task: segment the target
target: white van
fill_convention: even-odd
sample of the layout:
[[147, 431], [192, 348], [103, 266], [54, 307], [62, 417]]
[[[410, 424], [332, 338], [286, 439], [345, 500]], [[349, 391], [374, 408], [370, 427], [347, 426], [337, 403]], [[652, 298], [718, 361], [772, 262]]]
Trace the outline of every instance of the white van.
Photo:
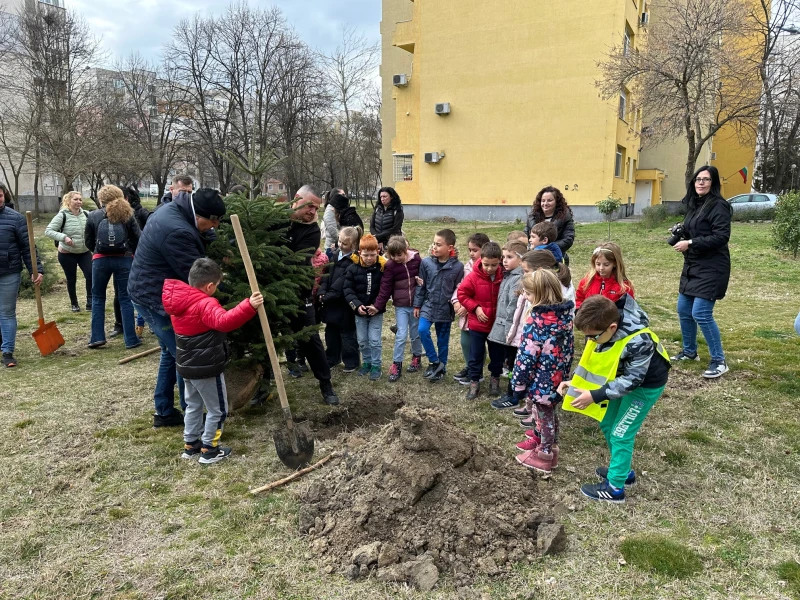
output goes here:
[[149, 189], [149, 195], [152, 196], [157, 196], [158, 194], [158, 185], [156, 184], [150, 184]]

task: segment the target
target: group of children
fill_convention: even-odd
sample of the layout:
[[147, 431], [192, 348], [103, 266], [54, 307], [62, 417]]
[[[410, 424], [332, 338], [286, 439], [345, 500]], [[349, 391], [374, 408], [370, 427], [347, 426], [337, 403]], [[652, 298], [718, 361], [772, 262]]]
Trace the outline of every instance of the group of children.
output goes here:
[[[472, 234], [467, 241], [469, 260], [464, 264], [457, 257], [455, 232], [444, 228], [435, 234], [428, 257], [421, 257], [402, 235], [390, 238], [381, 257], [377, 239], [348, 226], [339, 231], [338, 246], [316, 292], [324, 327], [327, 357], [330, 367], [343, 363], [343, 372], [381, 379], [383, 318], [389, 300], [393, 302], [395, 340], [388, 380], [395, 383], [402, 375], [407, 342], [411, 341], [411, 358], [406, 373], [421, 371], [423, 350], [429, 362], [422, 376], [433, 383], [446, 378], [452, 321], [457, 317], [465, 367], [453, 379], [467, 387], [466, 399], [479, 399], [485, 359], [489, 354], [489, 392], [493, 409], [512, 409], [525, 432], [516, 461], [530, 469], [548, 475], [559, 463], [559, 421], [557, 407], [583, 412], [599, 421], [611, 453], [609, 466], [596, 469], [600, 483], [580, 487], [589, 499], [624, 502], [625, 488], [636, 480], [630, 468], [634, 436], [666, 384], [670, 360], [634, 298], [634, 288], [626, 276], [620, 248], [615, 243], [602, 243], [592, 254], [590, 270], [575, 288], [555, 241], [555, 226], [546, 222], [532, 227], [529, 239], [523, 232], [512, 232], [502, 246], [481, 233]], [[262, 299], [253, 295], [227, 315], [211, 296], [222, 275], [205, 264], [191, 273], [189, 285], [174, 281], [165, 286], [165, 306], [172, 316], [178, 340], [178, 368], [187, 380], [187, 411], [184, 458], [200, 454], [202, 462], [213, 462], [230, 454], [218, 444], [226, 409], [218, 391], [221, 372], [217, 364], [205, 365], [199, 336], [222, 348], [218, 332], [232, 330], [253, 316]], [[575, 328], [587, 336], [586, 348], [571, 381]], [[201, 421], [189, 417], [204, 401], [210, 414], [201, 433]], [[188, 307], [167, 301], [167, 292], [192, 299]], [[509, 377], [504, 390], [500, 382], [505, 367]], [[190, 384], [194, 377], [208, 380]]]

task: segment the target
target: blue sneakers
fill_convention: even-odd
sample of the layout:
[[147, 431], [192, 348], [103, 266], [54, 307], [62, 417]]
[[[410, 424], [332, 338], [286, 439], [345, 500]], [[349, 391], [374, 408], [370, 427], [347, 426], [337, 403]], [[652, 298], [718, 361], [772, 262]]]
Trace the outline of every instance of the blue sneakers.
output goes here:
[[615, 503], [625, 503], [625, 493], [624, 488], [615, 488], [609, 484], [606, 479], [602, 483], [596, 484], [584, 484], [580, 489], [583, 495], [593, 500], [610, 502]]
[[[634, 470], [630, 470], [628, 474], [624, 483], [627, 487], [636, 483], [636, 476]], [[607, 481], [608, 467], [598, 467], [595, 471], [596, 475], [602, 479]]]
[[519, 400], [512, 396], [506, 394], [495, 400], [491, 402], [491, 407], [495, 409], [499, 410], [516, 407], [519, 405]]

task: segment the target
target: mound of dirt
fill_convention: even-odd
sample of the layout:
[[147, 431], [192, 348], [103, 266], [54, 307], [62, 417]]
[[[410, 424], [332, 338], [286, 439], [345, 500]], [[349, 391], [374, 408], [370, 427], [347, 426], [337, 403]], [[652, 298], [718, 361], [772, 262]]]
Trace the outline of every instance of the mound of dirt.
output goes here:
[[351, 579], [372, 575], [383, 581], [405, 582], [425, 591], [434, 587], [441, 573], [451, 573], [457, 585], [469, 584], [476, 574], [495, 576], [510, 570], [512, 564], [540, 552], [555, 552], [562, 549], [566, 540], [563, 529], [548, 515], [552, 504], [539, 493], [540, 482], [499, 450], [482, 445], [476, 439], [434, 411], [405, 406], [397, 411], [395, 420], [368, 439], [355, 436], [341, 459], [301, 492], [300, 532], [309, 536], [313, 552], [327, 563], [327, 572], [339, 571]]

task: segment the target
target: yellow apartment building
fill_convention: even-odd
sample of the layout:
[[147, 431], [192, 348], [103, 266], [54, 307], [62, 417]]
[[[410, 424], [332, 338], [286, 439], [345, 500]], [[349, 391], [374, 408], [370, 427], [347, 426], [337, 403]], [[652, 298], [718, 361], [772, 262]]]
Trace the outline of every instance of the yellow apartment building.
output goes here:
[[610, 195], [621, 198], [631, 213], [667, 199], [661, 186], [684, 177], [661, 163], [640, 165], [639, 137], [643, 114], [627, 91], [610, 101], [601, 100], [596, 86], [597, 64], [612, 46], [624, 44], [634, 52], [638, 37], [650, 16], [647, 0], [563, 0], [487, 2], [483, 0], [382, 0], [383, 182], [396, 188], [411, 219], [453, 216], [461, 220], [523, 220], [539, 188], [552, 184], [562, 190], [578, 221], [600, 220], [595, 203]]

